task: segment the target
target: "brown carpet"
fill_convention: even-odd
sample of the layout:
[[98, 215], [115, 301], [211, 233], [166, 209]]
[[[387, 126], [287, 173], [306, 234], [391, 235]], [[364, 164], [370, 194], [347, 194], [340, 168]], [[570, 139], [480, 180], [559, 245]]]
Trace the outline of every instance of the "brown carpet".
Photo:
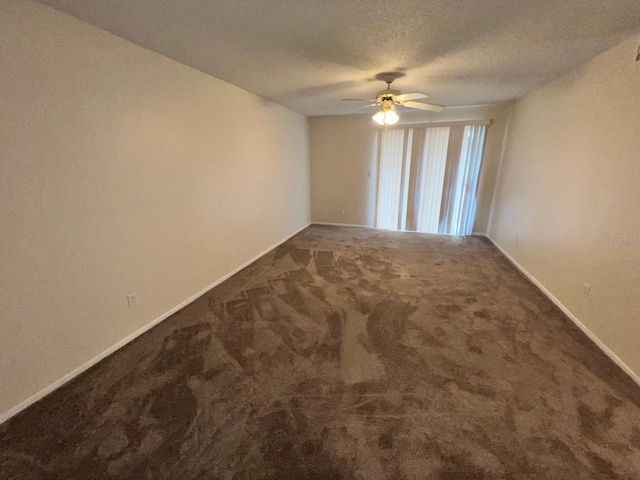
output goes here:
[[1, 479], [395, 479], [623, 479], [640, 478], [640, 390], [485, 239], [396, 233], [362, 229], [312, 226], [62, 388], [0, 427]]

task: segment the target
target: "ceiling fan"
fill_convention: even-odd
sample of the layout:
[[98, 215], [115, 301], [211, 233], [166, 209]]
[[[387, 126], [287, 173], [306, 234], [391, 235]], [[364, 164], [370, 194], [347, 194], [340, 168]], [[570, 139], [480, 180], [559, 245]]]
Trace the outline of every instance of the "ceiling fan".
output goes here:
[[441, 112], [444, 107], [415, 101], [419, 99], [428, 98], [428, 95], [420, 92], [415, 92], [403, 94], [398, 90], [391, 89], [391, 83], [403, 74], [397, 73], [383, 73], [376, 76], [387, 84], [387, 89], [377, 92], [375, 100], [353, 99], [341, 99], [344, 101], [368, 101], [375, 102], [365, 106], [345, 113], [350, 113], [359, 110], [375, 106], [382, 105], [382, 109], [372, 117], [375, 122], [384, 126], [396, 124], [399, 119], [399, 116], [396, 110], [396, 105], [427, 111], [436, 112]]

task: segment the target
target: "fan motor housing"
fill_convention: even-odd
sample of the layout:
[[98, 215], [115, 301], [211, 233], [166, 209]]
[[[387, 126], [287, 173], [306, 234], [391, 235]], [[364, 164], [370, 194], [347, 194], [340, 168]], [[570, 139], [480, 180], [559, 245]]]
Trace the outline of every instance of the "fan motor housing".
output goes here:
[[400, 95], [401, 92], [398, 90], [387, 89], [385, 90], [379, 91], [376, 95], [376, 99], [378, 102], [382, 102], [388, 100], [393, 100], [393, 96]]

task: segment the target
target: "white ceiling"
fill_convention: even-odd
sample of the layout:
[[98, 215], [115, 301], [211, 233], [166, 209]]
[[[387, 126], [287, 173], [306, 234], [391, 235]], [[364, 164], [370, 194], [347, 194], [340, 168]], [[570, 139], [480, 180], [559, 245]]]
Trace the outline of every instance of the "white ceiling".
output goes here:
[[339, 114], [354, 108], [353, 103], [340, 102], [341, 98], [370, 98], [386, 84], [372, 79], [378, 72], [398, 70], [407, 74], [393, 85], [403, 91], [423, 91], [430, 95], [430, 102], [450, 106], [486, 104], [514, 99], [576, 67], [625, 38], [640, 30], [640, 3], [635, 0], [237, 0], [39, 0], [44, 3], [119, 36], [306, 115]]

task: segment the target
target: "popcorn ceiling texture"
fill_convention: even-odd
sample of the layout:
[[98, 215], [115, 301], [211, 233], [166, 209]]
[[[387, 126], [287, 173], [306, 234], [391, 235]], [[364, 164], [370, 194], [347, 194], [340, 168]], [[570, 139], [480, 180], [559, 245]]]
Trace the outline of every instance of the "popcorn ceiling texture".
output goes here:
[[379, 72], [401, 70], [407, 73], [393, 85], [404, 91], [424, 91], [431, 96], [431, 102], [448, 106], [478, 105], [511, 100], [577, 67], [640, 29], [637, 0], [550, 0], [543, 2], [524, 0], [466, 0], [451, 2], [428, 0], [310, 1], [283, 0], [230, 2], [206, 2], [199, 0], [164, 2], [132, 0], [115, 4], [110, 0], [40, 0], [46, 4], [142, 46], [307, 115], [325, 115], [343, 113], [356, 107], [339, 100], [343, 98], [370, 98], [385, 85], [372, 79]]
[[484, 238], [443, 236], [346, 228], [311, 226], [65, 386], [0, 426], [0, 478], [15, 479], [286, 479], [482, 479], [486, 478], [621, 479], [640, 478], [640, 390]]

